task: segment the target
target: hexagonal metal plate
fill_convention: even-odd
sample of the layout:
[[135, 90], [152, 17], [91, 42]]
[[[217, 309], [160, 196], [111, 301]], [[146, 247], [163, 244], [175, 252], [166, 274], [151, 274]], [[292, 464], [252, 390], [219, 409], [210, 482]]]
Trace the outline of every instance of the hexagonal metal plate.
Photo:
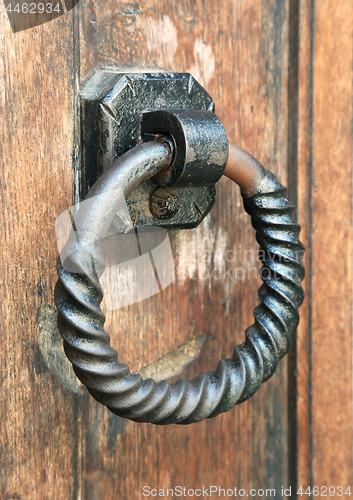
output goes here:
[[[146, 110], [157, 109], [189, 109], [214, 111], [214, 102], [207, 92], [194, 79], [191, 75], [182, 73], [123, 73], [110, 70], [102, 70], [95, 73], [84, 87], [81, 93], [82, 153], [82, 177], [81, 196], [83, 197], [99, 176], [114, 160], [141, 142], [141, 113]], [[214, 204], [215, 194], [214, 186], [175, 188], [180, 198], [180, 207], [175, 216], [167, 220], [161, 220], [153, 217], [148, 206], [151, 192], [157, 187], [152, 179], [143, 184], [128, 197], [127, 203], [134, 226], [159, 226], [170, 229], [195, 227], [202, 221]]]

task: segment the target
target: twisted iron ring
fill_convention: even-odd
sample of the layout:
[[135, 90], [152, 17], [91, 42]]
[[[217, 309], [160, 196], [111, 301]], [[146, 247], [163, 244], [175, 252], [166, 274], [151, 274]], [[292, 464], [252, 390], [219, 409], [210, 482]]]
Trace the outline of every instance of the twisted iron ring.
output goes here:
[[304, 248], [299, 239], [300, 226], [294, 220], [295, 207], [285, 199], [285, 188], [249, 154], [234, 146], [230, 146], [230, 157], [224, 174], [240, 186], [246, 212], [250, 215], [260, 249], [262, 287], [258, 291], [260, 303], [254, 310], [255, 323], [247, 329], [245, 343], [235, 347], [232, 358], [220, 361], [216, 370], [211, 373], [202, 372], [195, 380], [189, 381], [182, 378], [173, 384], [163, 381], [157, 383], [151, 379], [143, 380], [140, 374], [131, 374], [128, 365], [118, 362], [118, 353], [111, 347], [109, 334], [103, 329], [105, 317], [100, 307], [103, 296], [96, 269], [99, 258], [95, 244], [105, 233], [117, 209], [116, 193], [121, 190], [126, 198], [141, 183], [169, 165], [172, 159], [171, 147], [165, 142], [151, 142], [137, 146], [116, 160], [111, 169], [105, 172], [91, 189], [86, 198], [92, 201], [86, 207], [82, 206], [75, 221], [79, 227], [78, 238], [64, 264], [59, 259], [58, 268], [59, 279], [55, 291], [55, 299], [58, 310], [58, 326], [64, 341], [64, 348], [77, 376], [95, 399], [117, 415], [138, 422], [148, 422], [160, 425], [173, 424], [188, 424], [214, 417], [251, 397], [263, 382], [272, 376], [279, 361], [288, 351], [291, 333], [297, 327], [299, 320], [298, 309], [304, 298], [301, 283], [304, 277], [304, 268], [301, 262]]

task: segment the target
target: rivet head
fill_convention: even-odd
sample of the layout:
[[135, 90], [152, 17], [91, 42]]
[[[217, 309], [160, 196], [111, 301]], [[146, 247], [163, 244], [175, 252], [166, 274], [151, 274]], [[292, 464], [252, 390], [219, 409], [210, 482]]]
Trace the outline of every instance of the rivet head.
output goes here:
[[150, 197], [150, 209], [153, 216], [158, 219], [169, 219], [173, 217], [178, 211], [180, 206], [180, 199], [178, 194], [175, 189], [169, 188], [158, 188], [154, 191], [153, 191]]

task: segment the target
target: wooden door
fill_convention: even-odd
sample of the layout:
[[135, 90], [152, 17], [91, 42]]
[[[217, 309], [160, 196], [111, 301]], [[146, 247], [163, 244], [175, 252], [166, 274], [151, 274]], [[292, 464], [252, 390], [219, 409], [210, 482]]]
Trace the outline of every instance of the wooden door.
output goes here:
[[[145, 499], [143, 487], [175, 491], [169, 498], [178, 498], [176, 487], [187, 488], [182, 498], [198, 498], [187, 490], [207, 489], [203, 498], [222, 498], [224, 492], [210, 493], [210, 486], [255, 493], [260, 498], [283, 497], [282, 488], [291, 488], [291, 498], [302, 498], [295, 492], [312, 490], [304, 498], [314, 498], [314, 487], [335, 486], [335, 499], [352, 484], [352, 104], [353, 5], [351, 1], [267, 0], [147, 0], [143, 2], [81, 0], [73, 9], [66, 4], [64, 15], [35, 27], [13, 32], [4, 5], [1, 0], [0, 68], [1, 116], [0, 230], [2, 234], [1, 281], [0, 497], [4, 499]], [[80, 132], [78, 94], [83, 84], [95, 70], [107, 66], [130, 69], [152, 68], [191, 73], [215, 99], [217, 112], [226, 127], [230, 141], [251, 152], [287, 186], [289, 198], [297, 205], [306, 252], [306, 300], [301, 309], [301, 322], [290, 351], [273, 376], [251, 400], [210, 421], [186, 426], [158, 427], [130, 422], [113, 415], [79, 387], [64, 361], [58, 337], [53, 295], [56, 278], [55, 219], [77, 200], [80, 187]], [[233, 345], [242, 342], [245, 328], [251, 324], [259, 283], [255, 261], [245, 259], [257, 249], [249, 219], [244, 213], [239, 192], [226, 178], [217, 184], [217, 203], [203, 223], [196, 229], [170, 232], [176, 272], [175, 282], [164, 291], [142, 302], [108, 313], [106, 326], [122, 359], [136, 371], [167, 354], [174, 374], [192, 357], [196, 360], [181, 373], [190, 378], [202, 370], [214, 370], [220, 357], [231, 355]], [[231, 269], [221, 280], [212, 278], [212, 268]], [[256, 268], [249, 278], [238, 270], [249, 266]]]

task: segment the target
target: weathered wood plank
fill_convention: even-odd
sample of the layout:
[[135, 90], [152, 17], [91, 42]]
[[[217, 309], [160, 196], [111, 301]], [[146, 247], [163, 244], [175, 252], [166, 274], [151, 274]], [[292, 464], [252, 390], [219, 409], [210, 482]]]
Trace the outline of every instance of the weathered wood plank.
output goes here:
[[[287, 109], [288, 1], [194, 1], [182, 0], [177, 2], [149, 0], [141, 3], [107, 1], [103, 7], [94, 2], [81, 2], [80, 7], [80, 69], [82, 82], [98, 67], [110, 65], [133, 68], [159, 68], [176, 71], [190, 71], [214, 97], [218, 112], [226, 127], [230, 140], [247, 149], [277, 174], [284, 185], [287, 180]], [[84, 413], [84, 499], [142, 498], [143, 485], [160, 488], [182, 486], [193, 488], [217, 484], [227, 488], [276, 488], [279, 496], [281, 486], [287, 484], [287, 376], [285, 360], [275, 375], [252, 400], [216, 419], [184, 428], [178, 426], [162, 428], [120, 420], [85, 395]], [[255, 235], [243, 210], [238, 190], [225, 179], [218, 185], [218, 200], [211, 214], [198, 229], [170, 233], [177, 274], [176, 282], [163, 292], [142, 302], [108, 314], [106, 326], [122, 359], [135, 369], [152, 362], [194, 336], [206, 333], [207, 339], [198, 360], [184, 372], [188, 378], [194, 376], [201, 370], [214, 370], [221, 356], [230, 357], [234, 344], [243, 341], [245, 328], [251, 324], [258, 286]], [[217, 274], [206, 276], [216, 269]]]
[[308, 299], [302, 310], [302, 319], [298, 334], [298, 486], [352, 486], [352, 286], [352, 105], [353, 6], [350, 1], [337, 2], [301, 2], [300, 27], [299, 142], [298, 168], [299, 174], [299, 220], [303, 227], [303, 240], [308, 248], [306, 258], [308, 274], [305, 284]]
[[352, 294], [352, 99], [353, 9], [352, 1], [334, 2], [319, 2], [315, 4], [313, 42], [313, 72], [312, 193], [312, 372], [312, 397], [313, 485], [332, 484], [336, 486], [352, 486]]
[[0, 84], [2, 117], [0, 126], [1, 156], [0, 228], [2, 245], [0, 269], [1, 283], [1, 321], [2, 347], [0, 355], [0, 415], [0, 498], [5, 499], [67, 499], [80, 497], [81, 481], [81, 442], [80, 419], [81, 397], [72, 394], [60, 384], [47, 368], [40, 353], [36, 337], [36, 318], [38, 308], [44, 304], [54, 305], [53, 291], [56, 280], [56, 264], [55, 219], [72, 201], [72, 190], [74, 175], [72, 158], [75, 150], [74, 124], [75, 106], [74, 38], [72, 12], [55, 21], [14, 35], [1, 2], [1, 33]]
[[300, 310], [301, 318], [297, 333], [296, 352], [297, 406], [297, 427], [293, 430], [296, 434], [297, 483], [295, 487], [303, 486], [306, 490], [312, 483], [312, 458], [311, 425], [312, 412], [311, 401], [311, 336], [312, 332], [311, 317], [311, 303], [312, 299], [311, 278], [311, 234], [312, 230], [311, 207], [312, 183], [311, 141], [312, 137], [312, 38], [312, 18], [311, 1], [306, 2], [300, 2], [299, 16], [298, 77], [298, 144], [297, 167], [298, 185], [297, 190], [298, 220], [302, 228], [301, 239], [306, 249], [305, 257], [306, 277], [303, 284], [306, 298]]

